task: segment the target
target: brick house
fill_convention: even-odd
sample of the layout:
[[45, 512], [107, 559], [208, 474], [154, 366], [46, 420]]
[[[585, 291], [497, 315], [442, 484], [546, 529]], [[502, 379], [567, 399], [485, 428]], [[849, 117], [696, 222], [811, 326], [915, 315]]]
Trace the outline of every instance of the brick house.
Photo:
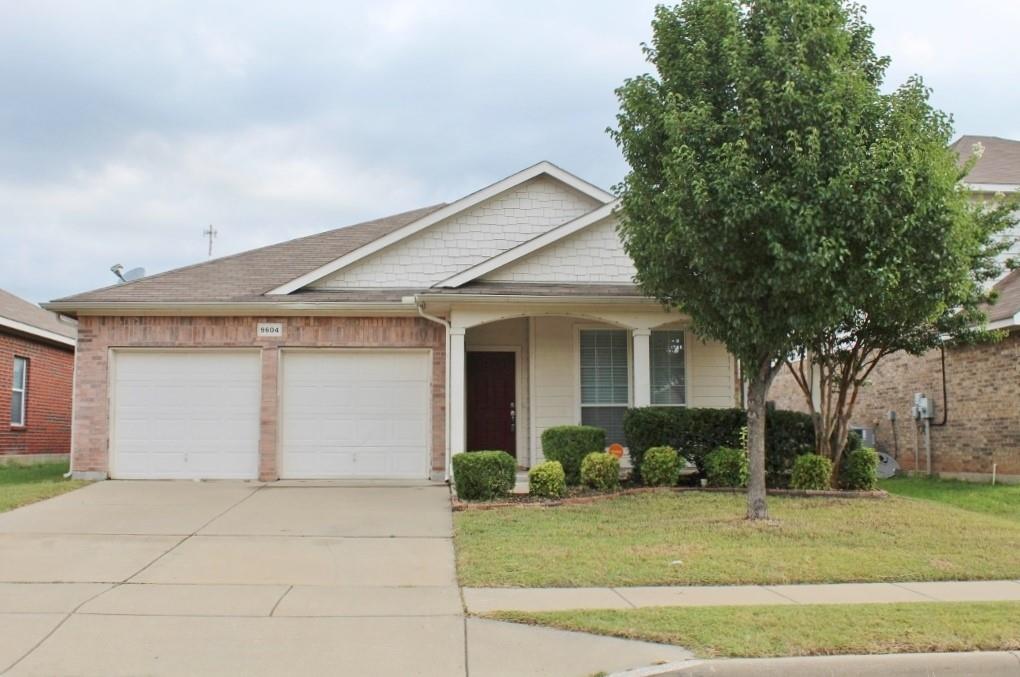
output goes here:
[[0, 384], [0, 411], [6, 419], [0, 429], [0, 462], [12, 460], [44, 460], [56, 455], [65, 458], [71, 447], [72, 381], [76, 332], [74, 323], [59, 319], [56, 315], [0, 289]]
[[500, 449], [513, 454], [524, 469], [542, 459], [540, 432], [553, 425], [583, 423], [604, 427], [610, 442], [622, 442], [622, 416], [628, 406], [734, 406], [739, 396], [735, 361], [720, 343], [703, 342], [689, 332], [689, 318], [644, 296], [633, 284], [634, 268], [615, 232], [617, 202], [611, 194], [549, 163], [541, 162], [458, 200], [326, 232], [50, 302], [46, 308], [79, 318], [72, 470], [78, 476], [94, 478], [198, 478], [279, 479], [353, 478], [448, 479], [451, 455], [469, 450]]
[[[986, 481], [994, 472], [1000, 481], [1020, 482], [1020, 269], [1004, 275], [995, 286], [1000, 298], [988, 310], [989, 326], [1008, 333], [1001, 343], [963, 347], [946, 347], [944, 354], [938, 349], [918, 357], [895, 353], [879, 364], [862, 389], [852, 423], [875, 430], [877, 449], [894, 456], [904, 470], [926, 472], [929, 466], [923, 425], [910, 418], [915, 393], [925, 393], [936, 406], [930, 428], [931, 471], [942, 476]], [[985, 151], [964, 182], [978, 201], [999, 200], [999, 195], [1020, 193], [1020, 142], [992, 137], [964, 136], [952, 145], [963, 158], [969, 157], [972, 147], [980, 142]], [[771, 387], [770, 398], [780, 408], [808, 410], [802, 393], [789, 373], [782, 372]], [[1020, 247], [1015, 243], [1003, 257], [1020, 259]], [[1020, 232], [1016, 228], [1006, 236], [1015, 241]]]

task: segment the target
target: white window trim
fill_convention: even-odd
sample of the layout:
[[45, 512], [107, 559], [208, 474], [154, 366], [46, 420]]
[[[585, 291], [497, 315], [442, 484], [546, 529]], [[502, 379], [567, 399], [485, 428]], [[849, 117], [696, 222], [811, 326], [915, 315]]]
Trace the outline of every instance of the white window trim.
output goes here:
[[[582, 409], [586, 407], [610, 407], [633, 408], [634, 394], [633, 344], [631, 330], [611, 324], [589, 324], [575, 324], [574, 335], [574, 379], [576, 414], [576, 425], [582, 425]], [[581, 332], [588, 330], [614, 330], [624, 332], [627, 336], [627, 341], [628, 397], [626, 404], [584, 404], [582, 400], [581, 387], [580, 346]]]
[[[681, 408], [689, 406], [690, 396], [690, 352], [689, 348], [690, 336], [686, 328], [680, 327], [659, 327], [651, 330], [651, 333], [672, 331], [681, 333], [683, 337], [684, 347], [684, 402], [680, 404], [671, 403], [667, 404], [660, 404], [652, 401], [652, 392], [649, 393], [649, 398], [650, 406], [655, 407], [672, 407]], [[651, 338], [649, 335], [649, 369], [651, 373], [652, 367]], [[649, 376], [649, 388], [652, 389], [654, 385], [653, 380], [650, 372]]]
[[19, 360], [23, 362], [24, 366], [22, 372], [22, 382], [20, 388], [13, 383], [11, 387], [12, 393], [21, 393], [20, 421], [16, 422], [12, 419], [9, 424], [13, 427], [24, 428], [26, 424], [27, 402], [27, 391], [29, 364], [29, 359], [18, 356], [14, 356], [12, 363], [12, 381], [13, 381], [14, 363]]

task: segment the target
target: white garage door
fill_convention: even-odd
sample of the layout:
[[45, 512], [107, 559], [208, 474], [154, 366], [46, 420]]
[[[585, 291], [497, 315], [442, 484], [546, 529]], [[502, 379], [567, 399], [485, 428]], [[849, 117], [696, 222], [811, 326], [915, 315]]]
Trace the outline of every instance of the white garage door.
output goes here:
[[282, 460], [281, 477], [295, 479], [330, 478], [426, 478], [428, 474], [429, 430], [429, 356], [424, 351], [361, 352], [297, 351], [284, 353], [282, 369], [282, 423], [281, 438]]
[[183, 351], [116, 351], [113, 362], [112, 441], [111, 476], [124, 479], [249, 479], [257, 478], [258, 462], [260, 391], [260, 360], [257, 352]]

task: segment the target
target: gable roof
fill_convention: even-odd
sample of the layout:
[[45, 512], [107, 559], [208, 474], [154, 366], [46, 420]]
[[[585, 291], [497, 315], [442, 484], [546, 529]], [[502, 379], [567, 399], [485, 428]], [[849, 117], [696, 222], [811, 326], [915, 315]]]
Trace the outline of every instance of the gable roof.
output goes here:
[[507, 265], [577, 232], [610, 216], [620, 203], [618, 198], [573, 220], [561, 225], [504, 252], [456, 274], [434, 285], [435, 287], [452, 288], [459, 287], [484, 275]]
[[110, 302], [115, 303], [231, 302], [266, 301], [264, 294], [271, 289], [439, 210], [447, 205], [443, 203], [381, 218], [173, 270], [128, 282], [55, 300], [51, 304]]
[[964, 179], [964, 183], [972, 185], [979, 184], [987, 184], [1005, 187], [1020, 187], [1020, 141], [991, 136], [964, 135], [950, 146], [958, 154], [962, 165], [973, 155], [975, 143], [983, 146], [983, 154], [977, 161], [971, 171]]
[[530, 180], [543, 175], [553, 178], [603, 203], [613, 200], [613, 195], [546, 161], [542, 161], [445, 206], [378, 239], [299, 276], [267, 292], [270, 296], [290, 294], [393, 244]]
[[7, 329], [72, 346], [76, 344], [77, 331], [75, 327], [60, 320], [56, 314], [45, 310], [0, 288], [0, 329]]
[[985, 308], [989, 324], [992, 328], [1010, 326], [1020, 323], [1020, 269], [1014, 269], [994, 285], [993, 289], [998, 295], [996, 302]]

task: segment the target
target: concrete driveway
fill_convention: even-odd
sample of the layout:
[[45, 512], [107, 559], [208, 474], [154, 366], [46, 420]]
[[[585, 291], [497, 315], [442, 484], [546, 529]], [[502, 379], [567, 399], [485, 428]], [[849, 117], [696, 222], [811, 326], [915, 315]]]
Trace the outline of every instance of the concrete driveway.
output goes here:
[[339, 483], [149, 482], [104, 482], [0, 516], [0, 675], [350, 674], [369, 675], [581, 675], [685, 657], [680, 649], [465, 618], [456, 581], [448, 488], [436, 485], [356, 486]]

